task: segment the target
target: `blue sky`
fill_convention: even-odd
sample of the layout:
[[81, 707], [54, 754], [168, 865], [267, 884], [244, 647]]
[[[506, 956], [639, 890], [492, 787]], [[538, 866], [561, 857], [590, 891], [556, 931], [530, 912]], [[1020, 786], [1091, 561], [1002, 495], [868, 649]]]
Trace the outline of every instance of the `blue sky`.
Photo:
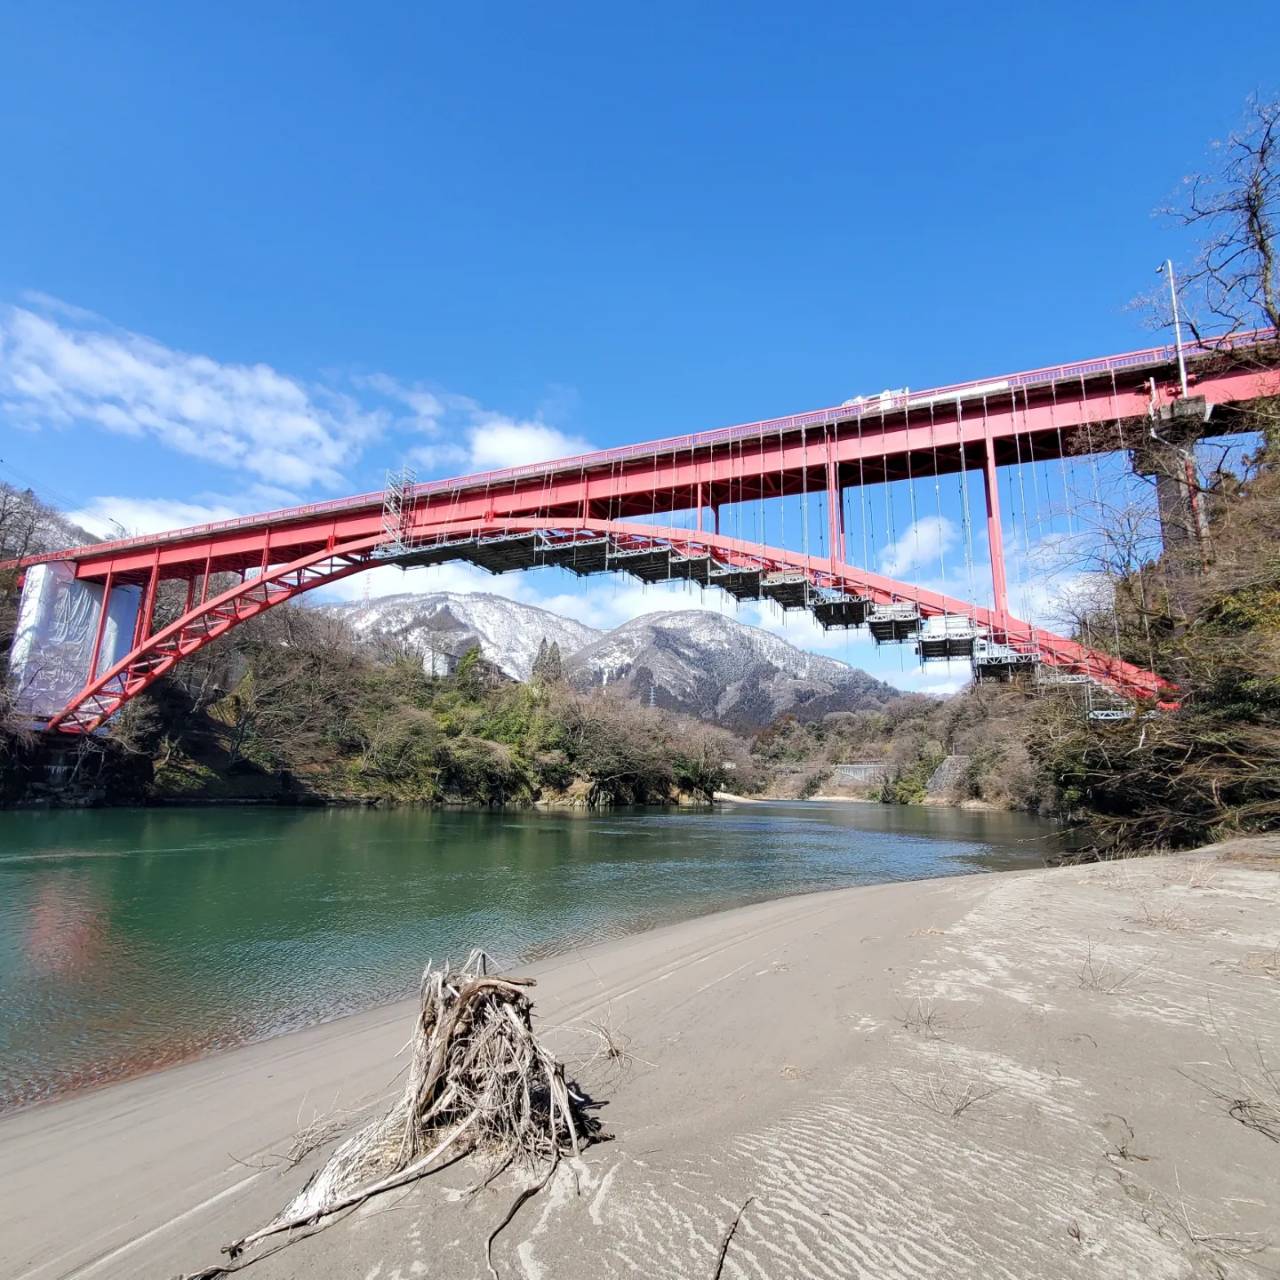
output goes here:
[[[1191, 251], [1178, 229], [1152, 215], [1240, 117], [1250, 91], [1275, 92], [1280, 10], [1251, 13], [1249, 38], [1203, 57], [1205, 8], [1188, 4], [1035, 6], [658, 4], [627, 10], [597, 5], [77, 4], [48, 0], [0, 13], [0, 114], [5, 194], [0, 203], [0, 479], [31, 484], [91, 522], [145, 529], [380, 485], [385, 468], [411, 456], [423, 476], [772, 416], [887, 387], [935, 385], [1145, 344], [1152, 339], [1128, 300], [1152, 286], [1156, 261]], [[375, 582], [373, 590], [484, 585], [607, 625], [641, 610], [696, 602], [614, 583], [578, 584], [549, 574], [479, 581], [451, 569]], [[792, 620], [783, 633], [916, 687], [940, 687], [963, 673], [918, 674], [909, 655], [813, 634]], [[904, 498], [868, 558], [900, 565], [911, 505]], [[947, 495], [953, 567], [964, 557], [955, 495]], [[939, 576], [917, 555], [905, 576]]]

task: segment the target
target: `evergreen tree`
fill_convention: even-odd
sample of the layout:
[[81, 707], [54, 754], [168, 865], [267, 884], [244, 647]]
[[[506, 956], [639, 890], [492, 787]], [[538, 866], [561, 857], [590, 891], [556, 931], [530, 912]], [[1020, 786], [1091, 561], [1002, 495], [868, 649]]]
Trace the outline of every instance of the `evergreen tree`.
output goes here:
[[558, 683], [563, 678], [563, 665], [561, 653], [557, 642], [548, 643], [545, 636], [541, 642], [531, 670], [531, 683], [544, 684]]
[[563, 679], [563, 664], [558, 642], [553, 641], [547, 650], [543, 678], [547, 683], [557, 683]]
[[531, 670], [531, 682], [538, 683], [544, 682], [546, 678], [545, 672], [548, 659], [548, 646], [545, 636], [540, 642]]

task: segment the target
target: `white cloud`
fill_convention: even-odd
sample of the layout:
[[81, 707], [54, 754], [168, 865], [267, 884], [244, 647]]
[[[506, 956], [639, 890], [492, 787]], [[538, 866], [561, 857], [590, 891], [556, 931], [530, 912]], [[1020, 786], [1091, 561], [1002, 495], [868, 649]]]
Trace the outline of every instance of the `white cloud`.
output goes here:
[[584, 438], [567, 434], [538, 420], [520, 420], [477, 410], [473, 420], [460, 428], [460, 438], [442, 440], [419, 446], [411, 451], [409, 460], [430, 471], [450, 469], [468, 471], [489, 471], [589, 453], [596, 447]]
[[408, 386], [384, 373], [356, 376], [353, 381], [356, 386], [375, 392], [408, 408], [412, 414], [412, 425], [433, 434], [439, 430], [441, 420], [450, 405], [448, 399], [427, 388], [418, 385]]
[[55, 427], [85, 422], [131, 437], [151, 436], [171, 449], [281, 485], [340, 487], [347, 464], [381, 426], [380, 415], [364, 410], [350, 397], [322, 388], [310, 388], [264, 364], [223, 364], [207, 356], [178, 351], [144, 336], [106, 327], [73, 308], [46, 305], [43, 311], [14, 306], [0, 310], [0, 409], [24, 426]]
[[241, 513], [231, 506], [169, 500], [105, 496], [92, 499], [85, 507], [65, 513], [68, 519], [94, 535], [107, 539], [157, 532], [232, 518]]
[[[484, 471], [541, 462], [591, 451], [596, 447], [583, 437], [564, 432], [544, 420], [542, 412], [530, 419], [519, 419], [486, 408], [469, 397], [447, 393], [419, 384], [406, 384], [382, 373], [355, 378], [356, 384], [385, 398], [410, 414], [398, 417], [396, 426], [427, 438], [409, 452], [410, 461], [431, 472], [453, 469]], [[573, 405], [576, 399], [569, 389], [557, 388], [544, 407], [564, 411]]]
[[477, 469], [494, 469], [544, 461], [593, 451], [593, 446], [583, 438], [568, 435], [539, 421], [521, 421], [490, 414], [482, 417], [470, 430], [469, 438], [471, 461]]
[[[591, 443], [538, 417], [526, 419], [495, 412], [472, 398], [377, 373], [307, 383], [262, 363], [238, 364], [173, 349], [153, 339], [112, 326], [92, 313], [40, 294], [26, 294], [24, 306], [0, 307], [0, 410], [14, 429], [55, 429], [87, 424], [120, 436], [143, 439], [272, 486], [304, 491], [318, 487], [339, 491], [350, 486], [349, 475], [373, 441], [383, 442], [384, 464], [408, 457], [426, 470], [486, 470], [534, 462], [591, 450]], [[572, 396], [560, 391], [559, 402], [569, 404]]]
[[960, 532], [953, 521], [942, 515], [931, 515], [918, 519], [910, 525], [900, 538], [886, 547], [880, 556], [880, 569], [890, 577], [901, 578], [914, 568], [924, 565], [937, 565], [942, 554], [956, 544]]
[[912, 692], [944, 697], [956, 693], [968, 685], [972, 679], [971, 667], [967, 661], [956, 660], [952, 662], [913, 666], [892, 677], [876, 672], [880, 677]]
[[1092, 542], [1088, 534], [1053, 532], [1027, 541], [1025, 536], [1016, 535], [1006, 558], [1010, 572], [1008, 587], [1011, 609], [1017, 615], [1048, 629], [1069, 633], [1082, 609], [1104, 603], [1099, 594], [1109, 591], [1107, 578], [1087, 567]]

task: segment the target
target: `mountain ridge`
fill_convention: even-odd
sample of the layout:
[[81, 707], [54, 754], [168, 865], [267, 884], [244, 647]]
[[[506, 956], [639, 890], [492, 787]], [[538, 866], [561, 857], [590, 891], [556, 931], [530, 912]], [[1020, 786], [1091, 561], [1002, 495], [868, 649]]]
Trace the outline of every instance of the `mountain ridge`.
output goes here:
[[833, 711], [874, 708], [900, 695], [899, 691], [841, 660], [807, 652], [772, 633], [711, 611], [688, 610], [646, 614], [624, 623], [566, 658], [565, 677], [574, 688], [621, 687], [629, 696], [737, 730], [757, 729], [788, 712], [808, 721]]
[[557, 643], [565, 656], [606, 633], [551, 611], [485, 592], [440, 592], [402, 593], [324, 607], [344, 618], [361, 637], [382, 636], [409, 644], [422, 653], [425, 667], [436, 674], [446, 674], [449, 663], [436, 659], [457, 659], [477, 642], [485, 658], [514, 680], [528, 681], [541, 639]]

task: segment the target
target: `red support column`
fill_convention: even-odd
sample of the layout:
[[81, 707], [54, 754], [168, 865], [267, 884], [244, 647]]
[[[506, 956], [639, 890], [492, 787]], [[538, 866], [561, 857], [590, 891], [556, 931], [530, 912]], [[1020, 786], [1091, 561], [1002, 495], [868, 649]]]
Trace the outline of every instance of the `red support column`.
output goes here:
[[828, 541], [830, 557], [833, 566], [845, 563], [846, 557], [844, 517], [842, 494], [838, 481], [838, 466], [830, 456], [830, 443], [828, 439], [828, 459], [826, 467], [827, 500], [828, 510]]
[[86, 684], [90, 684], [96, 679], [100, 658], [102, 641], [104, 636], [113, 582], [113, 572], [108, 570], [104, 585], [99, 618], [97, 624], [91, 658], [87, 675]]
[[985, 450], [984, 482], [987, 516], [987, 529], [993, 588], [994, 612], [1002, 619], [1008, 615], [1007, 587], [998, 486], [998, 478], [992, 439], [987, 438]]
[[703, 530], [703, 484], [700, 480], [697, 485], [696, 529], [700, 532]]
[[136, 648], [146, 640], [151, 633], [151, 623], [157, 591], [158, 581], [159, 548], [157, 547], [153, 557], [153, 562], [135, 628], [133, 648]]
[[206, 555], [203, 574], [201, 580], [201, 586], [199, 602], [202, 606], [207, 600], [211, 566], [212, 554], [212, 546], [210, 543], [210, 547]]

